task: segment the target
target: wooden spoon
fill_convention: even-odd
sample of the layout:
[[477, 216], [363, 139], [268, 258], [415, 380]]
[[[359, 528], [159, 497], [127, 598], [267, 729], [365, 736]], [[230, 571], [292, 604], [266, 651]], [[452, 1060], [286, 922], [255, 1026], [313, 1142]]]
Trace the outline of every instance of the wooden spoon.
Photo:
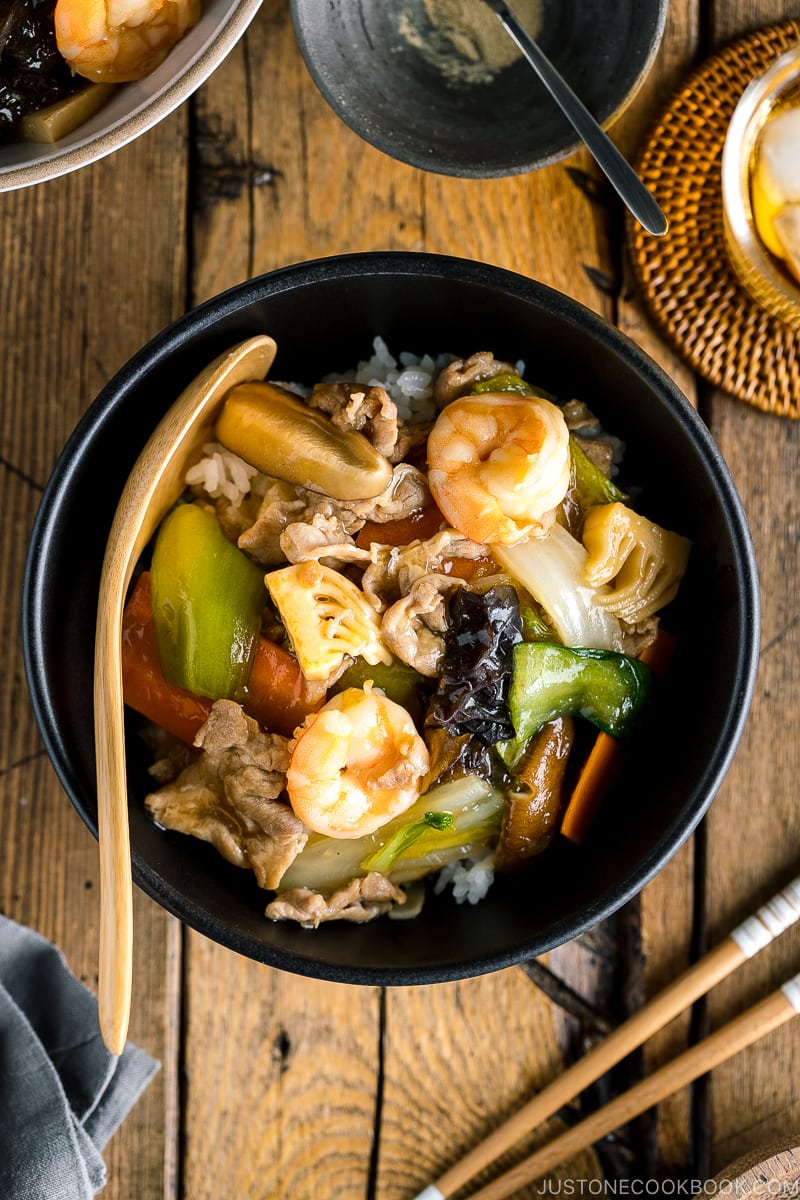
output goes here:
[[137, 460], [123, 490], [112, 525], [101, 574], [95, 647], [94, 698], [101, 906], [98, 1001], [100, 1027], [104, 1042], [110, 1053], [121, 1054], [127, 1037], [132, 980], [132, 896], [122, 684], [121, 635], [123, 606], [134, 566], [159, 524], [183, 491], [185, 470], [193, 453], [209, 438], [218, 408], [231, 386], [265, 377], [276, 353], [276, 342], [263, 334], [243, 342], [213, 361], [185, 390], [160, 421]]

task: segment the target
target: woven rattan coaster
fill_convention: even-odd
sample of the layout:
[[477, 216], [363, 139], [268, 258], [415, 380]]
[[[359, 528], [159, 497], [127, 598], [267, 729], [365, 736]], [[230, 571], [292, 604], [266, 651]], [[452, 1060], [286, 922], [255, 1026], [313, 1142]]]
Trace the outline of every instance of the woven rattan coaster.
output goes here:
[[764, 411], [793, 418], [800, 418], [800, 334], [760, 308], [739, 283], [727, 255], [724, 241], [720, 175], [723, 144], [731, 115], [747, 83], [769, 66], [778, 55], [800, 41], [800, 21], [790, 21], [746, 34], [712, 56], [688, 77], [654, 126], [636, 167], [659, 201], [671, 224], [665, 238], [650, 237], [629, 217], [626, 222], [628, 246], [638, 284], [655, 323], [700, 376], [738, 398]]

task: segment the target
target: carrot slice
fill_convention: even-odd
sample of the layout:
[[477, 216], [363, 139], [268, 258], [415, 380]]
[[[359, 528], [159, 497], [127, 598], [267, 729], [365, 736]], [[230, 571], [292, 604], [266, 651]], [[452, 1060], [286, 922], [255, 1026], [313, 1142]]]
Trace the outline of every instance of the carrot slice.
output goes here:
[[251, 674], [242, 701], [244, 709], [266, 730], [290, 737], [307, 716], [321, 708], [326, 698], [326, 692], [316, 685], [309, 684], [302, 672], [296, 659], [280, 646], [261, 636], [258, 641]]
[[[153, 722], [188, 744], [192, 744], [195, 735], [210, 713], [212, 701], [199, 697], [167, 680], [162, 672], [153, 621], [149, 572], [143, 572], [128, 599], [123, 618], [122, 651], [123, 690], [125, 703]], [[318, 710], [326, 699], [324, 693], [308, 685], [296, 660], [286, 650], [262, 636], [258, 641], [252, 669], [243, 701], [244, 710], [267, 730], [290, 736], [308, 714]]]
[[[620, 773], [626, 757], [626, 750], [624, 744], [602, 731], [598, 735], [584, 763], [563, 817], [560, 830], [561, 834], [574, 843], [579, 843], [585, 836], [595, 816]], [[660, 626], [656, 638], [640, 655], [640, 659], [649, 666], [658, 681], [666, 673], [677, 640]]]

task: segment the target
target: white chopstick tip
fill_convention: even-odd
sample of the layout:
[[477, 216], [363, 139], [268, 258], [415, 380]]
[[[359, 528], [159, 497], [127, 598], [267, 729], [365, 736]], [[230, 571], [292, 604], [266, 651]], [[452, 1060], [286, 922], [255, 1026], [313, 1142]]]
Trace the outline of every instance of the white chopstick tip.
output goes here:
[[784, 995], [796, 1013], [800, 1015], [800, 973], [783, 985], [781, 989]]
[[775, 896], [733, 931], [730, 936], [747, 958], [751, 958], [800, 918], [800, 876], [786, 888]]
[[415, 1197], [415, 1200], [445, 1200], [444, 1194], [434, 1185], [430, 1185]]

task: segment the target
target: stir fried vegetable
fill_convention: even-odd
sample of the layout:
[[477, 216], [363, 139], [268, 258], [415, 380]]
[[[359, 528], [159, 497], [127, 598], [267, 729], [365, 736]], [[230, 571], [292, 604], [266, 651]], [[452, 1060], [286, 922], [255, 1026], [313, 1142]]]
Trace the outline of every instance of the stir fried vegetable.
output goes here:
[[371, 664], [362, 658], [357, 658], [353, 664], [343, 673], [331, 689], [334, 693], [351, 688], [361, 688], [369, 680], [390, 699], [403, 706], [418, 720], [422, 717], [425, 678], [410, 666], [396, 659], [388, 664], [381, 663]]
[[421, 820], [409, 824], [399, 829], [381, 849], [368, 856], [361, 865], [363, 871], [377, 871], [388, 875], [396, 860], [403, 855], [429, 828], [440, 832], [451, 829], [454, 823], [452, 814], [444, 812], [426, 812]]
[[631, 623], [641, 621], [663, 607], [675, 597], [688, 560], [690, 544], [684, 537], [666, 530], [620, 503], [613, 503], [591, 509], [584, 522], [583, 538], [588, 554], [585, 572], [589, 584], [598, 588], [613, 583], [613, 590], [597, 597], [597, 603], [607, 611]]
[[586, 511], [593, 506], [619, 501], [624, 502], [626, 496], [588, 457], [575, 437], [570, 436], [571, 472], [570, 488], [574, 490], [578, 502], [582, 510]]
[[161, 665], [166, 678], [197, 695], [213, 698], [240, 698], [250, 673], [266, 597], [262, 571], [225, 537], [213, 513], [194, 505], [180, 505], [169, 514], [160, 527], [153, 552], [151, 571], [152, 604]]
[[372, 665], [392, 663], [392, 655], [382, 641], [377, 615], [362, 591], [341, 573], [313, 560], [270, 572], [265, 579], [272, 599], [279, 611], [304, 674], [309, 680], [325, 680], [341, 666], [346, 656], [361, 657]]
[[532, 737], [515, 769], [515, 786], [507, 791], [501, 830], [495, 857], [495, 869], [500, 873], [518, 870], [545, 850], [558, 830], [558, 822], [565, 803], [564, 782], [574, 738], [574, 721], [568, 716], [549, 721]]
[[559, 637], [566, 645], [590, 647], [612, 650], [621, 646], [621, 631], [617, 618], [597, 603], [598, 589], [586, 582], [587, 551], [565, 528], [556, 523], [544, 538], [532, 538], [514, 545], [492, 547], [493, 558], [538, 601], [552, 623]]
[[383, 849], [400, 831], [424, 821], [427, 813], [446, 814], [453, 819], [441, 828], [428, 827], [403, 851], [395, 857], [389, 876], [393, 882], [401, 883], [420, 878], [449, 863], [479, 852], [497, 838], [505, 795], [479, 776], [470, 776], [438, 787], [424, 795], [402, 815], [367, 837], [346, 841], [312, 837], [286, 872], [280, 884], [279, 894], [302, 886], [325, 893], [354, 877], [366, 873], [363, 863]]
[[[479, 898], [492, 876], [530, 865], [558, 833], [578, 841], [622, 761], [622, 750], [661, 670], [657, 611], [673, 598], [687, 563], [689, 542], [635, 513], [622, 489], [608, 477], [617, 446], [579, 400], [563, 405], [483, 350], [431, 374], [425, 421], [413, 426], [400, 413], [412, 407], [425, 372], [412, 366], [396, 401], [360, 364], [357, 383], [339, 375], [313, 385], [306, 400], [274, 383], [239, 384], [227, 394], [205, 459], [191, 468], [189, 499], [170, 514], [157, 535], [152, 566], [153, 599], [137, 584], [126, 613], [125, 692], [127, 702], [195, 748], [166, 758], [153, 770], [164, 783], [145, 803], [172, 828], [210, 841], [230, 860], [252, 868], [262, 886], [276, 893], [266, 906], [266, 916], [315, 928], [325, 920], [366, 921], [399, 905], [414, 914], [403, 889], [444, 867], [457, 897]], [[584, 766], [591, 724], [600, 730]]]
[[125, 606], [122, 628], [122, 668], [124, 699], [126, 704], [160, 727], [187, 744], [191, 745], [197, 732], [207, 719], [212, 703], [165, 679], [162, 671], [152, 611], [150, 573], [145, 571], [139, 578]]
[[520, 610], [523, 637], [524, 641], [552, 641], [554, 637], [554, 631], [537, 608], [530, 604], [522, 606]]
[[319, 709], [325, 698], [325, 690], [306, 678], [299, 666], [296, 658], [285, 649], [262, 635], [258, 639], [251, 672], [243, 693], [242, 704], [246, 712], [256, 720], [267, 731], [289, 736], [301, 725], [307, 716]]
[[[600, 731], [582, 767], [562, 820], [561, 834], [577, 844], [582, 840], [622, 769], [626, 753], [625, 745], [605, 732]], [[655, 680], [664, 679], [675, 648], [675, 638], [661, 626], [655, 638], [642, 652], [640, 659], [652, 672]]]
[[[123, 617], [122, 642], [122, 671], [125, 703], [152, 722], [187, 744], [192, 745], [198, 731], [208, 719], [212, 703], [167, 680], [162, 671], [153, 618], [149, 572], [142, 572], [127, 601]], [[257, 643], [251, 672], [244, 690], [242, 702], [245, 711], [267, 731], [290, 736], [306, 717], [321, 706], [325, 693], [305, 679], [294, 656], [261, 634]]]
[[500, 392], [511, 393], [527, 396], [538, 396], [542, 398], [551, 399], [551, 395], [543, 389], [530, 384], [517, 374], [503, 373], [477, 382], [472, 389], [473, 394], [487, 394]]
[[519, 644], [514, 651], [514, 666], [509, 701], [516, 737], [504, 751], [506, 762], [515, 763], [526, 740], [549, 721], [559, 716], [580, 715], [614, 737], [623, 738], [628, 734], [632, 722], [649, 698], [652, 672], [642, 662], [618, 653], [586, 648], [572, 648], [553, 643], [533, 642]]
[[405, 546], [417, 540], [423, 540], [435, 534], [445, 523], [444, 517], [436, 505], [431, 502], [427, 507], [416, 510], [408, 516], [385, 522], [368, 520], [355, 536], [355, 546], [368, 550], [372, 543], [393, 546]]
[[391, 466], [361, 433], [339, 429], [325, 414], [310, 408], [286, 390], [266, 382], [242, 383], [230, 391], [216, 425], [216, 435], [222, 444], [271, 475], [342, 500], [363, 499], [378, 495], [391, 479]]
[[431, 787], [472, 775], [478, 775], [500, 789], [510, 785], [511, 777], [495, 746], [491, 746], [470, 733], [456, 734], [450, 730], [428, 724], [424, 732], [431, 756], [427, 785]]

